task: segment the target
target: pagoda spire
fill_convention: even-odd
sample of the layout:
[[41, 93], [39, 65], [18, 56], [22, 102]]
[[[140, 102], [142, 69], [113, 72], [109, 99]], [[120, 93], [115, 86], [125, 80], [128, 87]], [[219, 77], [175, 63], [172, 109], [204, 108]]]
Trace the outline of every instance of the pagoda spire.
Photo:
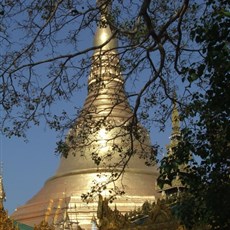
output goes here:
[[[108, 22], [107, 21], [107, 17], [110, 5], [103, 0], [99, 0], [97, 4], [101, 11], [101, 15], [94, 38], [94, 47], [96, 48], [92, 57], [92, 61], [91, 70], [88, 81], [88, 94], [83, 108], [81, 117], [84, 119], [86, 118], [86, 114], [90, 114], [95, 118], [100, 118], [108, 120], [113, 120], [118, 118], [123, 121], [128, 120], [134, 115], [130, 107], [125, 93], [124, 86], [124, 80], [121, 71], [119, 60], [119, 55], [117, 50], [118, 46], [118, 42], [115, 36], [117, 34], [112, 31]], [[79, 120], [83, 120], [80, 117]]]
[[171, 152], [173, 148], [177, 146], [181, 136], [180, 125], [180, 120], [177, 101], [177, 96], [175, 91], [174, 90], [173, 102], [172, 117], [171, 115], [172, 125], [172, 131], [170, 139], [170, 146], [169, 144], [168, 149], [172, 149], [168, 151]]
[[[173, 101], [173, 105], [171, 118], [172, 124], [172, 132], [170, 138], [170, 144], [166, 146], [167, 151], [167, 155], [168, 157], [173, 156], [174, 153], [175, 155], [175, 149], [178, 145], [181, 139], [180, 120], [177, 102], [177, 96], [175, 91], [174, 90]], [[175, 179], [171, 182], [171, 185], [165, 184], [162, 190], [161, 188], [160, 191], [161, 192], [163, 197], [167, 197], [171, 196], [176, 195], [182, 190], [184, 189], [184, 187], [181, 182], [178, 175], [177, 175]], [[182, 169], [183, 171], [183, 167], [179, 167]]]
[[3, 171], [2, 163], [1, 161], [1, 165], [0, 167], [1, 167], [0, 171], [1, 169], [0, 176], [0, 208], [1, 210], [4, 209], [4, 204], [3, 204], [6, 198], [3, 184], [3, 175], [2, 171]]
[[3, 184], [3, 166], [1, 161], [0, 163], [0, 196], [0, 229], [9, 230], [19, 230], [19, 227], [15, 225], [14, 221], [8, 216], [8, 212], [5, 210], [4, 206], [4, 202], [6, 198], [6, 197]]
[[180, 121], [178, 107], [177, 103], [177, 99], [176, 92], [174, 92], [173, 101], [172, 119], [172, 136], [179, 135], [180, 135]]
[[170, 144], [166, 146], [168, 154], [168, 155], [173, 154], [173, 149], [177, 146], [179, 142], [181, 137], [180, 122], [180, 118], [178, 109], [177, 98], [176, 92], [174, 90], [173, 100], [173, 104], [171, 118], [172, 126], [172, 130], [170, 138]]

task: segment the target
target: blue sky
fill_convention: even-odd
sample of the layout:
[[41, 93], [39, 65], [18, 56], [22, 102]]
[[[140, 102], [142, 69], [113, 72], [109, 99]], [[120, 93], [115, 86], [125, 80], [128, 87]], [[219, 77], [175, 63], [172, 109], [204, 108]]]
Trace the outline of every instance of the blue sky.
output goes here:
[[23, 139], [15, 138], [8, 139], [6, 138], [2, 138], [1, 145], [1, 150], [3, 165], [3, 177], [5, 190], [7, 199], [6, 198], [5, 207], [9, 213], [12, 213], [16, 207], [22, 205], [35, 194], [42, 187], [45, 180], [49, 178], [55, 171], [59, 161], [59, 157], [54, 154], [55, 145], [56, 141], [56, 134], [48, 129], [46, 129], [43, 127], [33, 127], [28, 133], [29, 142], [25, 143]]

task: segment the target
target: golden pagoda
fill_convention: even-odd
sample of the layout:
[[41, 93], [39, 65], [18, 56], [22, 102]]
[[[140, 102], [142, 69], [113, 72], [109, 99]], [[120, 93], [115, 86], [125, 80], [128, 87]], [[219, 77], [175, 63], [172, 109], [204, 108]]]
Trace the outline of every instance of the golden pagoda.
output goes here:
[[[48, 179], [41, 190], [24, 205], [20, 207], [13, 213], [12, 217], [16, 220], [31, 226], [39, 223], [43, 220], [47, 222], [52, 223], [59, 229], [58, 224], [63, 222], [63, 220], [68, 213], [68, 221], [71, 221], [71, 229], [77, 229], [78, 224], [85, 229], [91, 229], [93, 219], [97, 214], [98, 194], [110, 198], [116, 195], [116, 198], [110, 206], [116, 205], [119, 211], [124, 213], [139, 207], [146, 201], [154, 202], [160, 196], [155, 189], [155, 183], [158, 176], [157, 168], [154, 162], [151, 167], [146, 166], [146, 162], [152, 159], [154, 152], [152, 148], [148, 132], [138, 123], [128, 102], [124, 87], [124, 81], [121, 73], [117, 49], [117, 40], [110, 28], [105, 22], [106, 8], [103, 9], [101, 16], [103, 23], [98, 26], [94, 39], [94, 46], [96, 49], [92, 57], [92, 63], [90, 75], [88, 81], [88, 94], [81, 112], [74, 125], [67, 135], [65, 142], [65, 150], [68, 157], [61, 157], [60, 164], [54, 176]], [[85, 202], [81, 199], [85, 197]]]

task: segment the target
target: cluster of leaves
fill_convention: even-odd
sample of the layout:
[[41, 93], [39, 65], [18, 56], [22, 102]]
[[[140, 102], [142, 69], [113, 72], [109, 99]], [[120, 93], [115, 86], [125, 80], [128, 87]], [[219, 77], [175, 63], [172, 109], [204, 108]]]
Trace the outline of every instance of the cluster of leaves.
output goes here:
[[34, 230], [55, 230], [55, 227], [54, 226], [49, 224], [45, 221], [43, 221], [39, 224], [34, 226]]
[[[184, 226], [179, 223], [172, 214], [168, 202], [165, 202], [165, 200], [160, 200], [156, 203], [150, 203], [146, 201], [142, 206], [123, 215], [116, 207], [115, 210], [111, 210], [111, 209], [108, 205], [108, 200], [105, 198], [103, 199], [99, 197], [97, 216], [99, 220], [98, 229], [103, 230], [123, 230], [127, 229], [132, 230], [179, 230], [177, 229], [185, 230]], [[202, 230], [206, 230], [205, 228]]]
[[16, 226], [15, 225], [13, 220], [9, 218], [8, 213], [4, 210], [5, 209], [1, 207], [0, 212], [0, 229], [3, 230], [5, 229], [10, 230], [18, 230], [20, 229]]

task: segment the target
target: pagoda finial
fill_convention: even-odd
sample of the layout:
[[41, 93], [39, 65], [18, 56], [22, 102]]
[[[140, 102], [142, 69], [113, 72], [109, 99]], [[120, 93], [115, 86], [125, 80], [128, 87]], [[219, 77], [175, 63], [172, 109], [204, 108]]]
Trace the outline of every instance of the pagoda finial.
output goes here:
[[108, 9], [111, 3], [109, 2], [111, 1], [105, 0], [97, 0], [96, 2], [98, 7], [100, 8], [101, 14], [102, 17], [106, 17], [108, 13]]
[[117, 41], [110, 28], [110, 27], [107, 22], [107, 17], [109, 13], [109, 7], [110, 3], [108, 3], [104, 0], [98, 0], [97, 3], [97, 4], [100, 9], [101, 17], [100, 15], [100, 20], [94, 39], [94, 45], [95, 47], [100, 46], [102, 46], [100, 50], [103, 51], [108, 51], [112, 50], [115, 52], [116, 47], [117, 49]]

